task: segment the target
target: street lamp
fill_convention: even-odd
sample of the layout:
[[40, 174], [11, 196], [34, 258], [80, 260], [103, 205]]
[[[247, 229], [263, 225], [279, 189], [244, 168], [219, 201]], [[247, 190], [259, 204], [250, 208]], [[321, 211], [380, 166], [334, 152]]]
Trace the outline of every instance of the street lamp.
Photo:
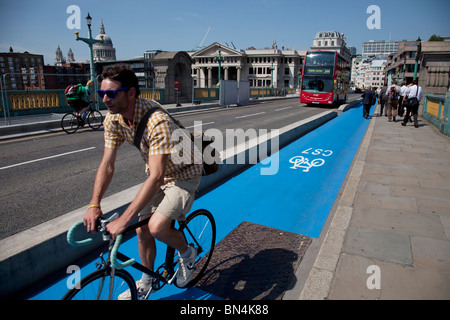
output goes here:
[[406, 63], [407, 59], [405, 54], [404, 58], [403, 69], [402, 84], [405, 80], [405, 75]]
[[271, 95], [273, 95], [273, 87], [274, 89], [273, 82], [273, 73], [274, 69], [273, 64], [272, 62], [271, 67], [269, 67], [269, 69], [271, 73], [271, 86], [270, 84], [271, 90]]
[[220, 47], [219, 45], [218, 56], [219, 57], [215, 57], [214, 60], [218, 62], [219, 66], [218, 73], [218, 78], [219, 78], [217, 86], [220, 86], [221, 80], [221, 63], [225, 61], [224, 60], [221, 55], [221, 52]]
[[417, 51], [415, 57], [414, 75], [413, 80], [416, 80], [417, 78], [418, 64], [419, 56], [421, 53], [421, 40], [420, 35], [416, 41], [417, 43]]
[[92, 18], [88, 12], [88, 17], [87, 15], [86, 20], [88, 28], [88, 38], [79, 37], [79, 32], [75, 32], [76, 38], [74, 38], [78, 41], [80, 40], [88, 44], [90, 52], [90, 72], [91, 80], [94, 85], [95, 81], [95, 73], [93, 55], [93, 44], [96, 43], [103, 43], [103, 35], [101, 35], [101, 40], [93, 39], [92, 36], [91, 26], [92, 24]]
[[92, 21], [92, 16], [91, 18], [89, 12], [88, 15], [86, 18], [87, 23], [89, 30], [91, 29]]

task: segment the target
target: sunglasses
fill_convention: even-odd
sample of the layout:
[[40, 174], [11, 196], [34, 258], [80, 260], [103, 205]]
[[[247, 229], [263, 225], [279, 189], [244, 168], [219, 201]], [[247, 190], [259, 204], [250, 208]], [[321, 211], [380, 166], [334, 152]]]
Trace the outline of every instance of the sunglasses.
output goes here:
[[107, 91], [99, 90], [97, 91], [98, 95], [103, 99], [103, 98], [105, 95], [109, 98], [111, 99], [115, 99], [117, 95], [118, 92], [124, 91], [128, 91], [131, 87], [124, 87], [126, 88], [122, 88], [115, 90], [105, 90]]

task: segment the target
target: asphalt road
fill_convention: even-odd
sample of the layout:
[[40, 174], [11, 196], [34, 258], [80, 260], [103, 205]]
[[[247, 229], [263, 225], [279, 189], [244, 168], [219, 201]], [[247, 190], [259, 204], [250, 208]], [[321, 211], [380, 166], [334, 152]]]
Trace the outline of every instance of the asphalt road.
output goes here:
[[[96, 171], [103, 155], [103, 130], [95, 132], [89, 129], [83, 129], [72, 135], [68, 135], [62, 132], [4, 141], [0, 143], [0, 239], [2, 239], [89, 204]], [[294, 98], [253, 104], [245, 106], [207, 110], [176, 114], [176, 118], [187, 128], [192, 128], [195, 121], [201, 121], [203, 131], [213, 127], [223, 132], [227, 129], [276, 129], [328, 110], [323, 107], [307, 107]], [[145, 178], [143, 161], [135, 147], [125, 143], [118, 153], [114, 178], [105, 196], [113, 194], [143, 182]]]

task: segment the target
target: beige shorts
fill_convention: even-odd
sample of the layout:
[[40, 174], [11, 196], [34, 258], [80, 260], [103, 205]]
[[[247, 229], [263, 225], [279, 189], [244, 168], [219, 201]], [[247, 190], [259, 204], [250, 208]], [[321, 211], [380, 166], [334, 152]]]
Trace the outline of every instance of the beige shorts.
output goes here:
[[181, 221], [185, 220], [185, 216], [190, 210], [195, 199], [196, 193], [201, 180], [201, 175], [198, 175], [185, 180], [181, 180], [172, 185], [167, 186], [158, 190], [156, 194], [147, 206], [143, 209], [139, 215], [141, 217], [151, 215], [155, 212], [157, 212], [165, 216], [175, 220]]

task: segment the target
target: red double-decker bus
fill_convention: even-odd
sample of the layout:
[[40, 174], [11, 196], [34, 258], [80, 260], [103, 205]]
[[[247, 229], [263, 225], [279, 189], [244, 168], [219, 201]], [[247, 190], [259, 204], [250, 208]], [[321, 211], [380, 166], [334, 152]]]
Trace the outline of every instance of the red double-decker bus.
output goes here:
[[340, 54], [334, 51], [308, 51], [304, 60], [301, 87], [300, 103], [315, 104], [337, 105], [346, 101], [349, 88], [350, 72], [350, 61], [346, 59]]

